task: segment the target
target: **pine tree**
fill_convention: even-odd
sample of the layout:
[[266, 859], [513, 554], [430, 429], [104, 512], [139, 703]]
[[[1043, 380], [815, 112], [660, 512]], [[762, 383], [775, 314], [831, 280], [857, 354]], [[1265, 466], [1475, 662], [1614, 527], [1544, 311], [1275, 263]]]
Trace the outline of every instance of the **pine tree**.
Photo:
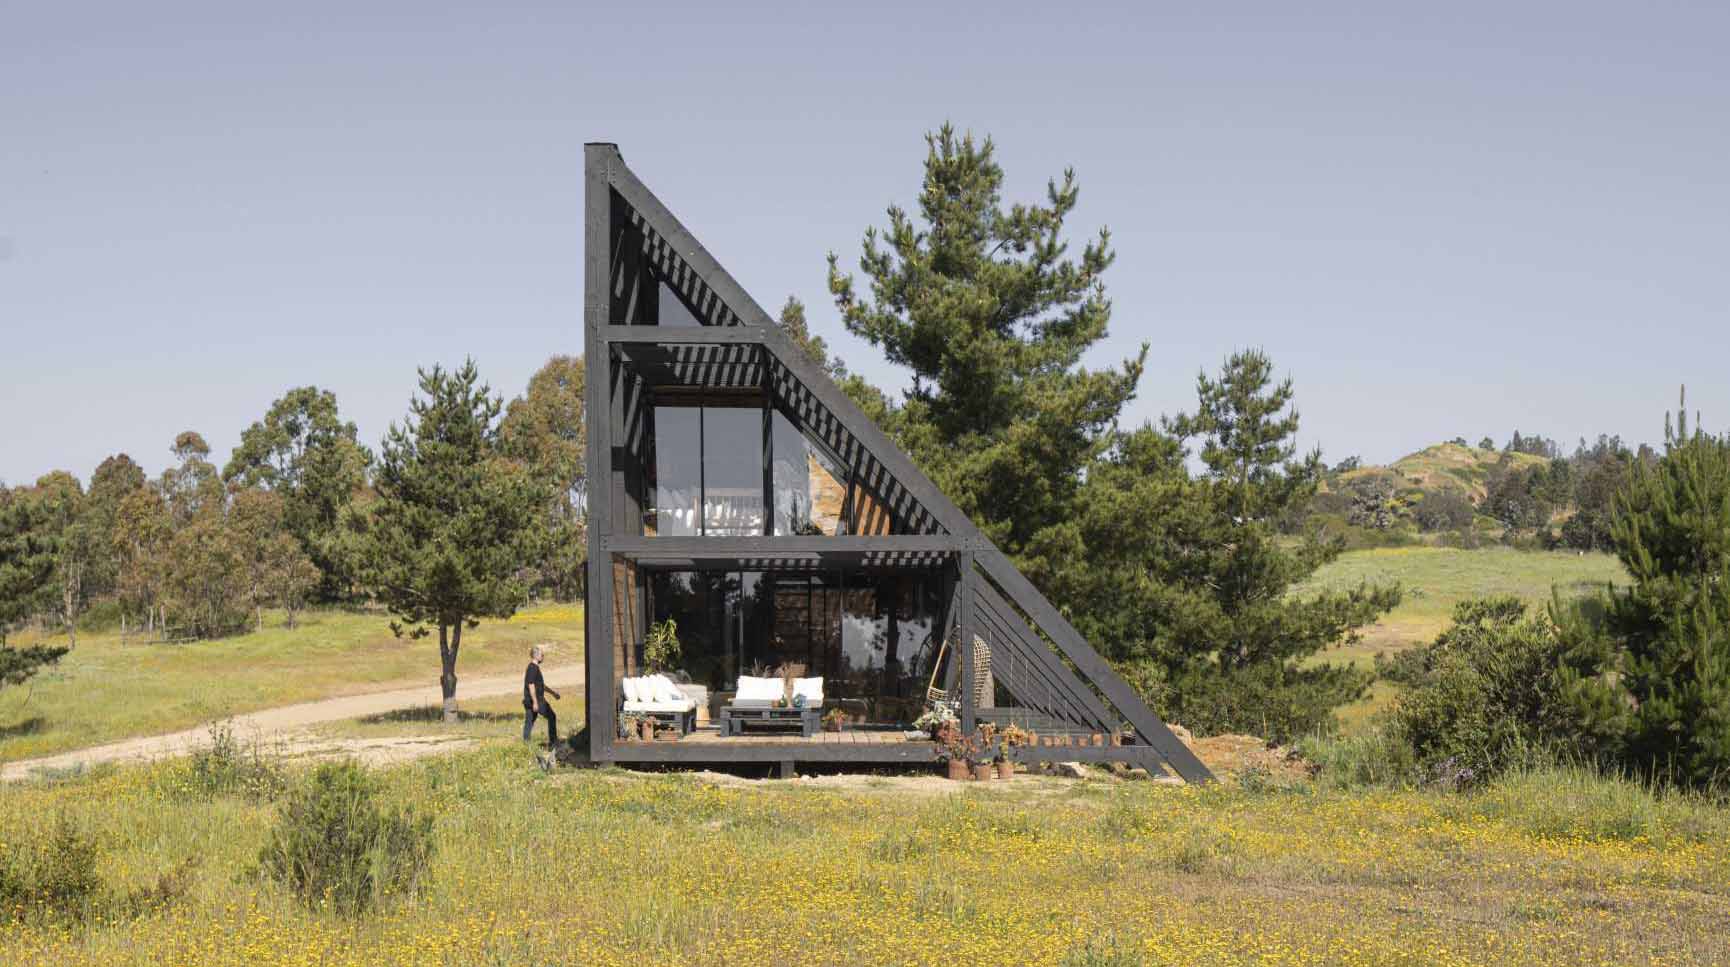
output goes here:
[[1609, 592], [1601, 636], [1583, 635], [1575, 650], [1591, 658], [1570, 670], [1567, 683], [1594, 735], [1609, 737], [1602, 743], [1650, 773], [1703, 784], [1730, 781], [1730, 436], [1713, 436], [1689, 427], [1685, 407], [1672, 425], [1667, 418], [1665, 455], [1653, 465], [1635, 462], [1630, 482], [1615, 499], [1611, 531], [1617, 554], [1632, 578], [1629, 588]]
[[1189, 478], [1182, 443], [1152, 425], [1125, 432], [1117, 423], [1141, 376], [1147, 346], [1118, 366], [1090, 371], [1080, 361], [1107, 333], [1112, 310], [1102, 277], [1115, 258], [1105, 229], [1073, 254], [1063, 232], [1080, 193], [1073, 170], [1048, 183], [1044, 204], [1004, 204], [993, 145], [945, 127], [929, 136], [917, 214], [892, 205], [886, 230], [867, 229], [860, 263], [870, 291], [862, 294], [830, 255], [830, 287], [847, 328], [911, 371], [912, 387], [898, 406], [851, 383], [847, 391], [1125, 674], [1166, 712], [1208, 713], [1203, 728], [1252, 724], [1282, 735], [1308, 727], [1362, 688], [1362, 677], [1339, 668], [1300, 669], [1300, 661], [1391, 607], [1394, 592], [1366, 588], [1290, 604], [1284, 592], [1332, 553], [1311, 545], [1287, 552], [1274, 538], [1270, 519], [1314, 491], [1317, 457], [1287, 465], [1297, 416], [1287, 414], [1290, 384], [1267, 390], [1265, 356], [1244, 356], [1219, 385], [1202, 379], [1202, 410], [1171, 427], [1202, 441], [1204, 458], [1218, 463], [1202, 481]]
[[913, 386], [900, 406], [865, 406], [939, 485], [1009, 555], [1020, 557], [1037, 532], [1069, 516], [1087, 466], [1112, 445], [1115, 420], [1134, 393], [1147, 348], [1118, 368], [1090, 371], [1080, 366], [1081, 356], [1107, 334], [1111, 308], [1102, 277], [1115, 257], [1104, 229], [1073, 258], [1063, 230], [1080, 194], [1073, 170], [1048, 183], [1045, 204], [1002, 204], [1003, 173], [990, 138], [978, 142], [947, 124], [927, 138], [925, 174], [916, 217], [892, 204], [886, 230], [866, 230], [860, 266], [870, 281], [870, 296], [862, 296], [830, 255], [830, 287], [847, 330], [881, 348], [891, 362], [911, 369]]
[[14, 647], [6, 641], [12, 625], [38, 612], [51, 597], [54, 586], [56, 567], [56, 547], [46, 536], [41, 525], [42, 507], [22, 491], [0, 486], [0, 687], [21, 684], [45, 667], [58, 661], [69, 649], [64, 646], [41, 645]]
[[[1116, 456], [1089, 474], [1082, 528], [1064, 556], [1054, 549], [1048, 558], [1075, 562], [1052, 575], [1056, 584], [1084, 587], [1099, 580], [1088, 572], [1116, 572], [1109, 594], [1090, 593], [1093, 615], [1116, 623], [1096, 629], [1133, 680], [1149, 685], [1164, 712], [1199, 731], [1247, 730], [1282, 741], [1329, 723], [1333, 708], [1361, 696], [1370, 676], [1347, 667], [1310, 661], [1323, 647], [1355, 640], [1359, 630], [1399, 602], [1398, 588], [1367, 586], [1294, 597], [1289, 590], [1340, 553], [1342, 545], [1309, 536], [1292, 545], [1276, 531], [1277, 520], [1312, 497], [1324, 471], [1319, 452], [1298, 457], [1293, 439], [1299, 425], [1290, 380], [1274, 383], [1271, 359], [1251, 350], [1228, 358], [1218, 378], [1198, 377], [1198, 410], [1166, 421], [1170, 437], [1147, 428], [1129, 438]], [[1205, 472], [1191, 480], [1184, 468], [1183, 440], [1196, 440]], [[1090, 550], [1119, 533], [1105, 561]]]
[[502, 404], [480, 380], [472, 360], [452, 373], [437, 366], [420, 372], [420, 390], [403, 425], [392, 424], [385, 438], [377, 478], [378, 498], [370, 531], [371, 583], [398, 620], [391, 624], [393, 632], [419, 639], [437, 629], [441, 661], [441, 686], [447, 722], [456, 719], [456, 669], [463, 629], [475, 627], [482, 617], [508, 618], [526, 597], [518, 569], [540, 556], [544, 531], [540, 524], [545, 494], [524, 466], [500, 453], [497, 424]]

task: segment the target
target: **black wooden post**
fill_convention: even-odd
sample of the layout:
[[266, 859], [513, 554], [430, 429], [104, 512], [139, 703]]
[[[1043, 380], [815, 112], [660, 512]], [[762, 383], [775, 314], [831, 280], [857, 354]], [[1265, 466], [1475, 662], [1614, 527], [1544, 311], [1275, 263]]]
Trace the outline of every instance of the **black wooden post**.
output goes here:
[[612, 558], [606, 544], [614, 529], [611, 512], [612, 468], [611, 388], [613, 379], [610, 348], [601, 331], [611, 323], [612, 210], [609, 168], [618, 150], [611, 144], [590, 144], [585, 146], [585, 405], [589, 418], [587, 456], [588, 537], [585, 672], [591, 759], [604, 762], [612, 759], [615, 734], [612, 604], [614, 589]]
[[959, 576], [956, 599], [959, 610], [957, 624], [959, 640], [955, 656], [961, 663], [959, 680], [961, 684], [961, 719], [963, 734], [971, 736], [976, 726], [976, 714], [973, 635], [976, 623], [974, 615], [974, 589], [977, 578], [974, 562], [974, 553], [965, 550], [958, 556]]

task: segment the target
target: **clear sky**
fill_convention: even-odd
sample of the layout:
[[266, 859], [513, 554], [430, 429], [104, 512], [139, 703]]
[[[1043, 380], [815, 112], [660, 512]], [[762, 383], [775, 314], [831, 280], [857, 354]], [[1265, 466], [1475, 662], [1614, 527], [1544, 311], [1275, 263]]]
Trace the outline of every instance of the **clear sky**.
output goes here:
[[853, 369], [900, 386], [874, 350], [842, 333], [823, 284], [827, 251], [854, 262], [863, 228], [917, 193], [925, 132], [947, 119], [997, 139], [1011, 199], [1039, 197], [1046, 179], [1072, 164], [1082, 180], [1076, 240], [1107, 224], [1116, 240], [1113, 335], [1100, 362], [1152, 343], [1137, 419], [1193, 406], [1195, 374], [1237, 347], [1264, 346], [1296, 381], [1305, 443], [1379, 462], [1440, 439], [1539, 431], [1566, 443], [1603, 431], [1652, 440], [1683, 381], [1711, 429], [1730, 425], [1730, 122], [1730, 5], [1653, 3], [1203, 4], [855, 4], [831, 14], [820, 5], [497, 3], [0, 2], [0, 478], [21, 484], [54, 467], [86, 476], [105, 454], [125, 450], [155, 473], [178, 430], [201, 430], [224, 461], [241, 430], [291, 385], [331, 388], [370, 445], [407, 409], [416, 366], [473, 357], [496, 389], [513, 396], [548, 355], [582, 351], [582, 143], [616, 141], [630, 164], [769, 310], [796, 293]]

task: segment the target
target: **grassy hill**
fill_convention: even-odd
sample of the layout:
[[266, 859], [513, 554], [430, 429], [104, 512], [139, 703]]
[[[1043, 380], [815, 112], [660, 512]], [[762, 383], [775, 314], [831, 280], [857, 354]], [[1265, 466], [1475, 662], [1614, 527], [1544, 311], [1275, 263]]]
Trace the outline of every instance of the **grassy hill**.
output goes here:
[[1485, 496], [1485, 485], [1491, 471], [1505, 458], [1516, 468], [1546, 464], [1545, 458], [1523, 453], [1507, 453], [1493, 449], [1483, 449], [1444, 442], [1403, 457], [1388, 466], [1369, 466], [1342, 473], [1337, 478], [1342, 485], [1369, 479], [1385, 480], [1394, 486], [1396, 494], [1428, 493], [1454, 491], [1476, 502]]

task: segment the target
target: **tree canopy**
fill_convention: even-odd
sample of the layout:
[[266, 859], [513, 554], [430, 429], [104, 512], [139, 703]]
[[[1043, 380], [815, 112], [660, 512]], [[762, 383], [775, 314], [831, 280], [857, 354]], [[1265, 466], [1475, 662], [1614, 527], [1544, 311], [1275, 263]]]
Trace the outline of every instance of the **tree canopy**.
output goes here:
[[453, 372], [438, 366], [420, 371], [419, 394], [411, 401], [409, 417], [386, 432], [376, 479], [378, 497], [371, 526], [369, 568], [372, 587], [397, 618], [392, 630], [418, 638], [437, 630], [441, 659], [441, 685], [447, 719], [456, 717], [456, 667], [463, 629], [486, 617], [507, 618], [523, 603], [527, 592], [519, 574], [521, 562], [539, 558], [544, 540], [540, 510], [546, 503], [545, 493], [525, 465], [502, 454], [497, 423], [503, 403], [482, 383], [472, 360]]
[[[1271, 359], [1256, 352], [1233, 355], [1218, 380], [1201, 377], [1197, 413], [1126, 431], [1119, 423], [1141, 377], [1147, 346], [1117, 366], [1089, 369], [1081, 360], [1108, 333], [1112, 310], [1103, 279], [1115, 257], [1103, 227], [1074, 253], [1064, 231], [1081, 190], [1073, 170], [1049, 181], [1042, 203], [1005, 204], [993, 145], [945, 126], [926, 138], [925, 170], [915, 213], [892, 204], [886, 229], [866, 229], [860, 262], [867, 292], [830, 257], [830, 287], [845, 326], [912, 373], [911, 388], [900, 401], [861, 402], [945, 491], [1165, 713], [1204, 729], [1257, 728], [1278, 738], [1323, 723], [1334, 706], [1361, 693], [1366, 676], [1303, 661], [1326, 645], [1344, 640], [1397, 600], [1397, 590], [1365, 587], [1290, 601], [1286, 591], [1340, 550], [1313, 539], [1291, 550], [1277, 540], [1270, 521], [1313, 492], [1322, 469], [1317, 454], [1295, 460], [1291, 383], [1273, 383]], [[1196, 442], [1204, 474], [1191, 477], [1185, 441]]]
[[312, 385], [293, 389], [273, 403], [263, 418], [246, 429], [223, 471], [223, 478], [236, 486], [265, 488], [283, 496], [283, 524], [325, 577], [325, 597], [340, 597], [353, 580], [351, 556], [342, 552], [342, 514], [367, 482], [367, 472], [374, 456], [358, 442], [356, 424], [341, 420], [335, 395]]

